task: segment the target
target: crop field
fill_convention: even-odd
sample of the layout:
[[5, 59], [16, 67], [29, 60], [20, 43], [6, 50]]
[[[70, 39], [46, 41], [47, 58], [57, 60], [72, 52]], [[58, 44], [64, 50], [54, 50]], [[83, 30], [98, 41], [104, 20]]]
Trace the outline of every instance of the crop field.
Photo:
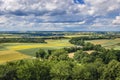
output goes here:
[[3, 45], [6, 45], [6, 48], [12, 50], [20, 50], [34, 48], [57, 48], [68, 47], [66, 46], [70, 47], [68, 46], [73, 46], [73, 45], [69, 43], [67, 39], [65, 40], [46, 40], [47, 43], [7, 43]]
[[116, 38], [118, 39], [114, 39], [108, 40], [109, 39], [97, 40], [90, 40], [86, 42], [90, 42], [94, 44], [101, 44], [103, 47], [107, 48], [111, 48], [115, 49], [120, 50], [120, 38]]
[[72, 38], [75, 37], [79, 37], [88, 36], [92, 36], [90, 35], [85, 35], [80, 34], [76, 35], [65, 35], [64, 37]]
[[23, 59], [27, 58], [31, 58], [29, 57], [31, 56], [25, 55], [16, 51], [8, 50], [4, 51], [0, 51], [0, 63], [3, 63], [11, 61]]
[[45, 50], [49, 49], [53, 49], [66, 47], [75, 46], [71, 44], [70, 44], [68, 39], [63, 39], [61, 40], [46, 40], [47, 43], [1, 43], [0, 46], [0, 63], [2, 63], [10, 61], [17, 60], [21, 59], [28, 58], [31, 56], [35, 56], [35, 52], [36, 52], [41, 48], [45, 49]]

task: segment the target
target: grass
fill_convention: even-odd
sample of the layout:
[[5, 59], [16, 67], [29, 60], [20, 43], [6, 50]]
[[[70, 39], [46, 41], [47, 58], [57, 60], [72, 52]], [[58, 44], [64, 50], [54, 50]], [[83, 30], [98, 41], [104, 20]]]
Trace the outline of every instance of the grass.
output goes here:
[[[18, 50], [18, 52], [22, 53], [26, 55], [35, 56], [35, 53], [41, 48], [31, 48], [29, 49]], [[54, 48], [42, 48], [43, 49], [45, 50], [52, 49]]]
[[55, 49], [64, 48], [62, 47], [43, 47], [39, 48], [31, 48], [27, 49], [17, 50], [17, 51], [26, 55], [35, 56], [35, 53], [40, 49], [44, 49], [45, 51]]
[[5, 47], [1, 46], [0, 47], [0, 51], [7, 50]]
[[120, 50], [120, 46], [115, 46], [114, 49], [116, 50]]
[[17, 51], [26, 55], [35, 56], [35, 53], [40, 49], [38, 48], [32, 48], [28, 49], [19, 50]]

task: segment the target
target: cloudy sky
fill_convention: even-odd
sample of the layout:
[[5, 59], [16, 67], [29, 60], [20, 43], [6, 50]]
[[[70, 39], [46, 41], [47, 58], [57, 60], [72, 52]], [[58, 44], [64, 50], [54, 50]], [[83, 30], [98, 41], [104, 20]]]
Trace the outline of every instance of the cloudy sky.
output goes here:
[[0, 31], [33, 31], [31, 30], [38, 31], [120, 31], [120, 0], [0, 0]]

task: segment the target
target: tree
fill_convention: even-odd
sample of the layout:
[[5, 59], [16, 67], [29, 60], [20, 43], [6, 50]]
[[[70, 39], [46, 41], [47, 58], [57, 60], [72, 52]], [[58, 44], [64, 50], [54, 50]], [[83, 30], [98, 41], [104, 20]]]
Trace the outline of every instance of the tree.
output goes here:
[[48, 65], [49, 63], [45, 61], [44, 62], [37, 60], [36, 61], [28, 62], [26, 62], [26, 64], [19, 66], [18, 67], [17, 74], [18, 80], [50, 80], [51, 79], [50, 76], [50, 72], [49, 74], [50, 70], [50, 66]]
[[84, 50], [93, 50], [94, 49], [94, 45], [88, 42], [84, 44], [83, 49]]
[[116, 61], [117, 60], [112, 60], [106, 67], [102, 76], [102, 79], [105, 80], [119, 80], [120, 76], [120, 62]]
[[116, 55], [117, 62], [118, 60], [120, 63], [120, 50], [114, 50], [114, 54]]
[[63, 49], [57, 49], [59, 50], [55, 50], [52, 52], [51, 59], [54, 60], [68, 60], [69, 59], [67, 54], [69, 53]]
[[64, 61], [60, 61], [56, 63], [57, 64], [52, 65], [50, 73], [51, 73], [52, 80], [70, 80], [71, 78], [71, 72], [72, 68], [70, 64], [68, 63], [70, 62]]
[[82, 64], [77, 64], [79, 65], [75, 65], [72, 70], [72, 74], [73, 80], [97, 80], [97, 75], [96, 77], [97, 73], [97, 68], [92, 64], [84, 64], [86, 65]]
[[45, 58], [45, 57], [47, 53], [42, 49], [41, 49], [37, 52], [36, 53], [36, 57], [39, 58]]
[[108, 52], [105, 56], [105, 63], [108, 63], [112, 60], [117, 60], [116, 55], [115, 55], [113, 50], [112, 50], [108, 51]]
[[96, 68], [97, 71], [95, 75], [94, 75], [96, 80], [100, 80], [100, 79], [103, 74], [105, 65], [102, 60], [101, 58], [96, 58], [96, 59], [92, 65]]
[[[85, 80], [85, 76], [86, 78], [85, 73], [85, 67], [81, 65], [75, 65], [72, 70], [72, 76], [73, 80]], [[88, 74], [90, 74], [89, 72]], [[86, 73], [87, 73], [87, 72], [86, 71]]]
[[83, 50], [78, 50], [74, 55], [74, 59], [78, 61], [81, 61], [84, 57], [88, 57], [89, 53], [88, 55], [87, 53], [82, 51]]

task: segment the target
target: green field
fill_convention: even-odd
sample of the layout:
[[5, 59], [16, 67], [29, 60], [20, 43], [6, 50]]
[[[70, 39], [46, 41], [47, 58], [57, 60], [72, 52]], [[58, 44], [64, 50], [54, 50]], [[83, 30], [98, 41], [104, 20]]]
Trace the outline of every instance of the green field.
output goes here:
[[113, 39], [107, 40], [109, 39], [97, 40], [90, 40], [86, 42], [90, 42], [94, 44], [101, 44], [103, 47], [111, 49], [109, 48], [111, 48], [115, 49], [120, 50], [120, 38], [116, 38], [118, 39]]
[[[35, 52], [36, 52], [41, 48], [46, 50], [49, 49], [57, 49], [66, 47], [75, 46], [69, 43], [69, 39], [63, 39], [61, 40], [46, 40], [47, 43], [1, 43], [0, 46], [0, 59], [1, 57], [0, 62], [1, 63], [9, 61], [18, 60], [19, 59], [30, 58], [30, 56], [35, 56]], [[9, 53], [9, 57], [8, 55]]]
[[64, 37], [70, 38], [77, 37], [81, 37], [88, 36], [92, 36], [90, 35], [84, 35], [80, 34], [76, 34], [74, 35], [65, 35]]

